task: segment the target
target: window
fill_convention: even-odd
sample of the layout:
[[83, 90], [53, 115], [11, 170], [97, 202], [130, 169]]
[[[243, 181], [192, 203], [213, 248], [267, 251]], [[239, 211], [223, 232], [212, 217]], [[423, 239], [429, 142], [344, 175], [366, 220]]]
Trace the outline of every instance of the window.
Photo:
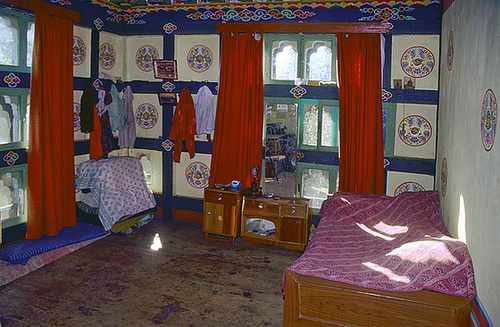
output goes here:
[[29, 72], [29, 67], [31, 67], [32, 54], [34, 34], [34, 16], [10, 9], [0, 8], [0, 68], [2, 71], [21, 72]]
[[297, 84], [302, 83], [317, 84], [321, 81], [336, 81], [336, 40], [334, 34], [328, 35], [278, 35], [270, 34], [265, 36], [265, 46], [266, 60], [264, 72], [266, 84]]
[[331, 152], [338, 150], [339, 142], [339, 110], [338, 101], [328, 100], [299, 99], [299, 136], [298, 149], [305, 149], [318, 150]]
[[322, 202], [330, 195], [338, 190], [338, 167], [329, 165], [306, 163], [298, 162], [297, 167], [298, 177], [297, 175], [298, 187], [300, 192], [300, 196], [311, 200], [311, 207], [314, 209], [320, 209]]
[[[19, 77], [19, 73], [29, 73], [31, 65], [34, 33], [34, 16], [14, 10], [0, 7], [0, 71], [14, 74]], [[28, 146], [28, 124], [29, 90], [14, 86], [16, 87], [0, 87], [0, 151], [6, 152], [14, 158]], [[26, 172], [27, 164], [17, 159], [13, 162], [7, 162], [4, 157], [0, 167], [0, 216], [2, 229], [26, 222]]]

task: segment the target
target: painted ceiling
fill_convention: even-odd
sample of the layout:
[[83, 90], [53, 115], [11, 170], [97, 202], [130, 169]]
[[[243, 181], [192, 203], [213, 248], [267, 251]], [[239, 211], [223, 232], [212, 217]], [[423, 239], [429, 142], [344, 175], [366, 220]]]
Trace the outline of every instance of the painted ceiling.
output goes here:
[[287, 7], [291, 6], [296, 7], [306, 4], [315, 5], [315, 6], [323, 4], [327, 7], [358, 7], [362, 4], [371, 4], [375, 6], [392, 6], [400, 4], [413, 5], [427, 5], [431, 3], [440, 3], [440, 0], [402, 0], [398, 1], [390, 0], [381, 1], [371, 0], [362, 1], [350, 0], [324, 0], [314, 1], [292, 0], [203, 0], [91, 0], [93, 4], [96, 4], [114, 11], [131, 11], [144, 10], [149, 12], [163, 9], [168, 11], [175, 7], [185, 5], [194, 5], [201, 6], [209, 4], [225, 5], [234, 5], [239, 3], [246, 4], [252, 4], [260, 6], [265, 5], [281, 4]]

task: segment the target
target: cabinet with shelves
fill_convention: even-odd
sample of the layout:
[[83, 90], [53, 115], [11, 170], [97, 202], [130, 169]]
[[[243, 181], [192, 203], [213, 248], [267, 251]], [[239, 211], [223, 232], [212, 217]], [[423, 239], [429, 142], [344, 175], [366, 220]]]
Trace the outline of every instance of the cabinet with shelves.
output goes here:
[[213, 187], [207, 187], [204, 192], [203, 226], [203, 231], [206, 237], [210, 234], [212, 234], [231, 237], [234, 243], [235, 238], [239, 236], [240, 226], [240, 217], [242, 197], [250, 192], [248, 188], [232, 189], [230, 188], [226, 190]]
[[278, 197], [271, 198], [257, 197], [248, 195], [243, 198], [241, 221], [241, 234], [244, 242], [268, 244], [282, 246], [290, 249], [303, 251], [307, 243], [308, 237], [308, 233], [312, 220], [312, 211], [310, 207], [310, 200], [302, 198]]

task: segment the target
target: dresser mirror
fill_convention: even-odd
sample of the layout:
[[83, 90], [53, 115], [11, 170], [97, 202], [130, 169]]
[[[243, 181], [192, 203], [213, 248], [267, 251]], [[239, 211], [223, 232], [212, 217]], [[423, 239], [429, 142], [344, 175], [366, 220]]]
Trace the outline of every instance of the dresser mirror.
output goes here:
[[264, 144], [265, 148], [264, 179], [263, 191], [268, 194], [293, 197], [296, 196], [296, 177], [297, 173], [296, 164], [297, 142], [297, 125], [298, 103], [288, 99], [278, 99], [266, 98], [264, 111], [265, 117], [265, 137]]

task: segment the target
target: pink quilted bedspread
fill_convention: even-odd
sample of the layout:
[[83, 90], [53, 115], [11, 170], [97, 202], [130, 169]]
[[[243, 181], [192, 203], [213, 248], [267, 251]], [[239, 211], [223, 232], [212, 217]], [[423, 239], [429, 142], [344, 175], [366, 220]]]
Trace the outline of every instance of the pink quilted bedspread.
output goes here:
[[411, 292], [427, 289], [451, 295], [473, 299], [476, 295], [472, 262], [465, 243], [451, 237], [440, 219], [438, 194], [434, 190], [423, 192], [405, 192], [395, 197], [344, 192], [339, 192], [324, 201], [320, 212], [321, 220], [313, 237], [302, 256], [286, 269], [297, 273], [374, 289], [395, 292]]

